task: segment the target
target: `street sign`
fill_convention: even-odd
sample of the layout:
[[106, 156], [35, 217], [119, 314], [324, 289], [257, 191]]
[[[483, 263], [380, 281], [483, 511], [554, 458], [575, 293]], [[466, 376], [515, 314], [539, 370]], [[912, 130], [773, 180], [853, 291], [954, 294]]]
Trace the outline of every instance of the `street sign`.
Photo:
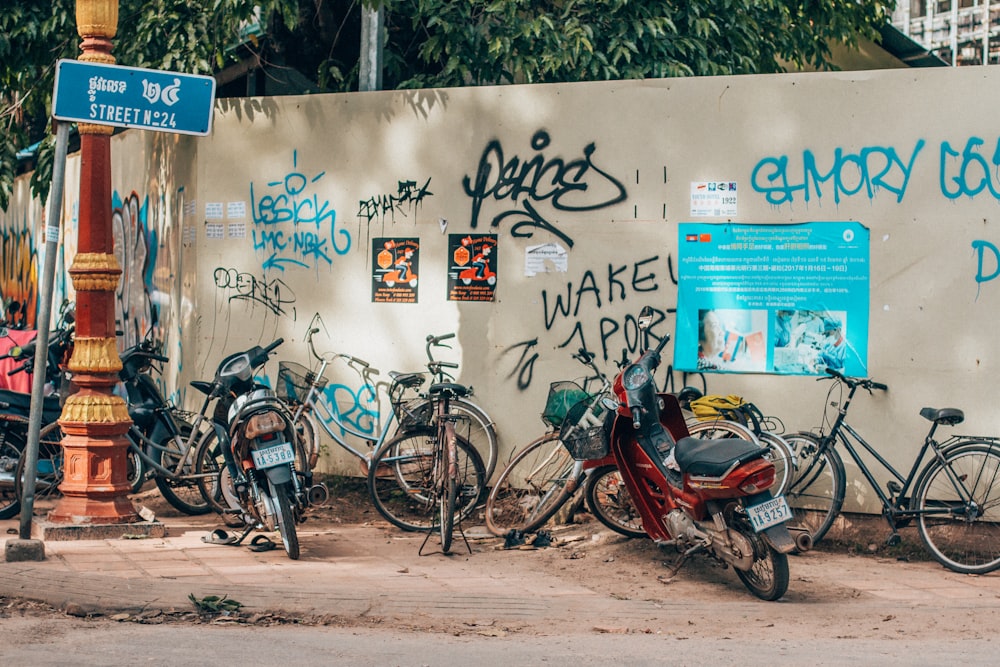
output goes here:
[[57, 62], [52, 116], [60, 120], [206, 136], [211, 130], [216, 84], [214, 77], [62, 59]]

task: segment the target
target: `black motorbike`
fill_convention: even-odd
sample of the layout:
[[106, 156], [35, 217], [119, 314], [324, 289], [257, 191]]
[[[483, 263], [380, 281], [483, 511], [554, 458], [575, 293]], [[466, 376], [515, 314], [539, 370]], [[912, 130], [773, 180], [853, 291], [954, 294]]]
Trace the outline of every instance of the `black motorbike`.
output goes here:
[[[284, 341], [279, 339], [266, 347], [256, 346], [246, 351], [228, 356], [220, 363], [212, 383], [192, 383], [210, 399], [217, 398], [212, 421], [216, 437], [203, 439], [196, 457], [200, 473], [215, 473], [214, 477], [203, 477], [205, 495], [213, 501], [224, 516], [236, 517], [246, 526], [242, 534], [236, 537], [216, 536], [215, 543], [239, 544], [254, 530], [277, 531], [288, 557], [298, 559], [300, 552], [296, 525], [305, 520], [305, 511], [312, 504], [325, 501], [328, 494], [325, 486], [312, 484], [312, 473], [302, 461], [291, 414], [272, 389], [255, 381], [254, 372], [266, 363], [270, 353]], [[259, 537], [254, 540], [255, 547], [268, 543]]]

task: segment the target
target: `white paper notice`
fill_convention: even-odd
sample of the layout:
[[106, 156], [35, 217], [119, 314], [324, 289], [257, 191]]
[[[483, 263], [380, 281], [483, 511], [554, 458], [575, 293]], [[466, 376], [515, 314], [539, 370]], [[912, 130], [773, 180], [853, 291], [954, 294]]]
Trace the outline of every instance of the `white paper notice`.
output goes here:
[[205, 204], [205, 219], [223, 219], [224, 207], [222, 202], [209, 202]]
[[206, 223], [205, 227], [206, 237], [208, 239], [224, 239], [224, 227], [222, 223]]
[[726, 181], [714, 181], [710, 182], [691, 182], [690, 216], [695, 217], [733, 217], [737, 215], [737, 183]]
[[525, 276], [533, 276], [538, 273], [559, 272], [565, 273], [568, 268], [568, 254], [566, 249], [558, 243], [545, 244], [527, 247], [525, 251]]
[[246, 203], [242, 201], [227, 202], [227, 217], [230, 219], [242, 219], [246, 217]]
[[235, 222], [233, 223], [229, 223], [228, 228], [228, 238], [237, 238], [241, 239], [246, 238], [246, 222]]

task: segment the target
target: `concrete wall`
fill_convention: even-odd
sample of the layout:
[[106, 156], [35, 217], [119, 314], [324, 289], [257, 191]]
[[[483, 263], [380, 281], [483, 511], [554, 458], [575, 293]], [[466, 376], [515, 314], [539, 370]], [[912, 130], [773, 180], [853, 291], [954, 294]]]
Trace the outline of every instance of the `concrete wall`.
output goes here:
[[[869, 375], [890, 385], [890, 393], [857, 399], [851, 420], [890, 459], [906, 469], [927, 428], [917, 411], [926, 405], [963, 407], [968, 419], [959, 432], [1000, 433], [992, 390], [999, 363], [992, 328], [1000, 298], [1000, 282], [987, 279], [996, 272], [1000, 191], [997, 124], [990, 115], [999, 74], [986, 68], [899, 70], [477, 88], [218, 101], [212, 136], [200, 139], [167, 139], [132, 130], [114, 139], [115, 184], [123, 200], [135, 193], [148, 249], [156, 248], [154, 263], [145, 265], [145, 298], [169, 311], [159, 321], [180, 375], [165, 381], [181, 401], [188, 380], [209, 377], [223, 354], [283, 336], [279, 358], [309, 362], [303, 339], [311, 322], [321, 321], [318, 347], [363, 357], [383, 372], [421, 368], [426, 334], [456, 332], [455, 348], [442, 357], [462, 364], [460, 375], [497, 422], [506, 453], [544, 431], [540, 414], [549, 382], [583, 374], [569, 353], [586, 343], [610, 374], [623, 347], [635, 347], [631, 317], [646, 303], [668, 314], [656, 332], [673, 333], [678, 222], [726, 222], [724, 218], [691, 218], [690, 183], [719, 180], [738, 182], [738, 223], [765, 224], [857, 220], [871, 230]], [[796, 431], [821, 424], [829, 384], [807, 377], [728, 374], [686, 379], [674, 372], [667, 385], [703, 384], [713, 393], [740, 393]], [[456, 234], [497, 234], [498, 281], [494, 303], [447, 300], [448, 236]], [[419, 238], [418, 303], [372, 303], [373, 238]], [[568, 249], [566, 271], [525, 275], [526, 249], [552, 241]], [[329, 374], [341, 410], [368, 408], [358, 375], [337, 364]], [[327, 470], [354, 472], [356, 463], [331, 446], [323, 462]], [[26, 219], [17, 207], [0, 219], [6, 229]], [[870, 506], [860, 483], [848, 503]], [[134, 293], [122, 301], [144, 307]]]

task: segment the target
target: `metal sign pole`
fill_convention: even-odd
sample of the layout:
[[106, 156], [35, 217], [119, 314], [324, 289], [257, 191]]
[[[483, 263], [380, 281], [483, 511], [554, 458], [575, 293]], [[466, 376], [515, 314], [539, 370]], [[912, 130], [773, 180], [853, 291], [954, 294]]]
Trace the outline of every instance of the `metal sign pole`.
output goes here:
[[25, 540], [30, 539], [36, 481], [39, 444], [48, 353], [48, 343], [54, 278], [58, 247], [66, 163], [68, 148], [69, 122], [57, 122], [55, 157], [52, 185], [50, 191], [50, 205], [46, 228], [45, 259], [41, 281], [39, 308], [36, 324], [38, 332], [36, 338], [28, 437], [26, 449], [25, 475], [21, 505], [19, 538]]

